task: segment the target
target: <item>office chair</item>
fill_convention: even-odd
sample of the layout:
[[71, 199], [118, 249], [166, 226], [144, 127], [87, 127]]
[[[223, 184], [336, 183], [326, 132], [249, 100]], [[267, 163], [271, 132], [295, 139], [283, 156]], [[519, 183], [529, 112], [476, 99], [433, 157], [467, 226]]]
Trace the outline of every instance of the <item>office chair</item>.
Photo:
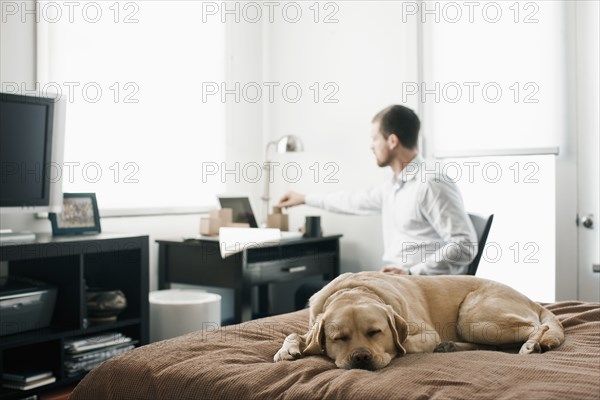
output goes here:
[[478, 214], [468, 213], [470, 219], [473, 224], [478, 240], [477, 254], [470, 264], [469, 263], [467, 274], [470, 275], [475, 275], [482, 255], [493, 220], [494, 215], [492, 214], [488, 217], [483, 216]]

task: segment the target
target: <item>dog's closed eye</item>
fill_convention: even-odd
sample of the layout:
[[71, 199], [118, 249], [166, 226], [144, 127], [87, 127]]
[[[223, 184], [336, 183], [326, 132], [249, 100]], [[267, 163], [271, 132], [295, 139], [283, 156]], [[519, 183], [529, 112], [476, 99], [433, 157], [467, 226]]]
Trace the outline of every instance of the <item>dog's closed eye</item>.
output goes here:
[[372, 329], [374, 330], [370, 330], [367, 332], [367, 336], [372, 337], [380, 333], [382, 333], [382, 330], [380, 329]]
[[345, 342], [349, 340], [349, 336], [345, 335], [341, 335], [343, 336], [334, 337], [333, 340], [334, 341], [340, 341]]

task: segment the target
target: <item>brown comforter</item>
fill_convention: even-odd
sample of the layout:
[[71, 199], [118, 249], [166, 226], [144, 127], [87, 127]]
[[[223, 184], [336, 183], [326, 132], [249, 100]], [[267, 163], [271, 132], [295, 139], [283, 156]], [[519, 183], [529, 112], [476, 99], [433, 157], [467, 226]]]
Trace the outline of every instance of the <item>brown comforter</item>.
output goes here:
[[384, 399], [578, 399], [600, 399], [600, 304], [575, 302], [560, 302], [546, 306], [558, 316], [565, 328], [566, 340], [559, 348], [542, 354], [524, 355], [486, 351], [426, 354], [411, 354], [394, 359], [386, 368], [374, 372], [362, 370], [340, 370], [326, 357], [314, 356], [291, 362], [273, 363], [272, 358], [286, 336], [291, 332], [304, 333], [307, 328], [308, 310], [253, 321], [216, 330], [201, 331], [139, 348], [106, 362], [89, 373], [73, 392], [71, 400], [138, 399]]

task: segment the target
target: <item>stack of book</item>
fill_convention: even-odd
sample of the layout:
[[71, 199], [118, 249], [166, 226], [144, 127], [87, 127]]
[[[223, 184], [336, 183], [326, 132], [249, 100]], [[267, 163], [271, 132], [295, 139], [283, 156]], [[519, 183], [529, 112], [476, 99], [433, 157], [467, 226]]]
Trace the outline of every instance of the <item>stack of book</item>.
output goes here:
[[134, 348], [136, 342], [129, 337], [117, 332], [111, 332], [84, 338], [66, 339], [64, 346], [66, 353], [64, 365], [65, 369], [65, 373], [67, 377], [75, 376], [89, 371], [103, 362], [115, 356], [123, 353]]
[[2, 386], [5, 388], [20, 390], [24, 391], [46, 385], [55, 382], [56, 378], [51, 371], [36, 371], [33, 370], [29, 371], [8, 371], [2, 373]]

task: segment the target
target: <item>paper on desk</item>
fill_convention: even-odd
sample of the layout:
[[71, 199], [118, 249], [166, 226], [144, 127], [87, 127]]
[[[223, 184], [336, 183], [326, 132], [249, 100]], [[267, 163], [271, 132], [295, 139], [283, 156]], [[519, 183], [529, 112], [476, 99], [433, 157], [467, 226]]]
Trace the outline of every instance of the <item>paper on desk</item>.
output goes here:
[[280, 230], [272, 228], [248, 228], [222, 227], [219, 230], [219, 236], [220, 250], [222, 258], [225, 258], [231, 255], [242, 251], [247, 248], [258, 247], [279, 243], [281, 236]]

